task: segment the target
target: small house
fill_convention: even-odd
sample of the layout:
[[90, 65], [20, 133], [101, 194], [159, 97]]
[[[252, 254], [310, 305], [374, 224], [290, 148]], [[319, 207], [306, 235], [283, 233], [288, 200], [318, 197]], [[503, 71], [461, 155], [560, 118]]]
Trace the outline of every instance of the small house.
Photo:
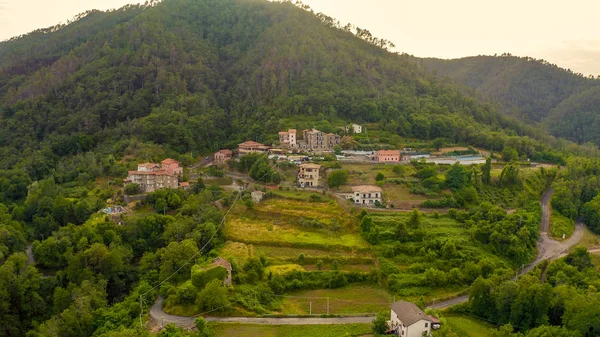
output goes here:
[[[404, 301], [398, 301], [391, 305], [390, 327], [392, 331], [396, 336], [409, 337], [431, 336], [432, 322], [433, 324], [431, 317], [426, 314], [417, 306], [413, 303]], [[439, 321], [437, 321], [438, 326], [439, 328]]]
[[224, 281], [223, 280], [223, 284], [227, 286], [231, 286], [232, 284], [232, 266], [230, 262], [223, 258], [219, 257], [216, 257], [212, 262], [211, 266], [220, 266], [226, 269], [228, 273], [228, 275]]
[[251, 194], [252, 201], [255, 203], [258, 203], [263, 200], [264, 196], [265, 193], [257, 190], [258, 191], [253, 191]]
[[352, 200], [353, 198], [355, 204], [368, 205], [374, 205], [378, 201], [380, 204], [382, 201], [382, 190], [380, 187], [371, 185], [362, 185], [358, 186], [352, 186], [353, 195]]
[[239, 156], [251, 153], [267, 153], [270, 148], [269, 146], [253, 141], [246, 141], [246, 142], [238, 144], [238, 152]]
[[233, 153], [231, 150], [227, 149], [221, 149], [214, 154], [214, 160], [216, 164], [224, 164], [224, 163], [232, 158]]
[[354, 134], [358, 134], [362, 133], [362, 126], [357, 124], [352, 124], [351, 127], [352, 125], [353, 132]]
[[319, 178], [321, 166], [317, 164], [306, 163], [299, 165], [299, 170], [298, 174], [297, 179], [298, 186], [303, 188], [306, 187], [319, 187]]
[[376, 152], [375, 157], [375, 161], [378, 162], [399, 162], [402, 158], [401, 154], [399, 150], [380, 150]]

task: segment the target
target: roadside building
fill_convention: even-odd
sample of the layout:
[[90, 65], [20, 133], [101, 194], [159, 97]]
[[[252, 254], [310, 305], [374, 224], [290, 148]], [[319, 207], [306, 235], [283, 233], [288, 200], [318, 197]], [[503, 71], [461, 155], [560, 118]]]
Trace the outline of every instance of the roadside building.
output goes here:
[[257, 142], [251, 141], [246, 141], [246, 142], [238, 144], [238, 152], [239, 156], [251, 153], [266, 153], [269, 151], [270, 147], [266, 145]]
[[399, 150], [380, 150], [376, 152], [375, 157], [375, 161], [378, 162], [400, 162], [402, 158], [401, 154]]
[[260, 191], [256, 190], [258, 191], [253, 191], [251, 194], [252, 201], [255, 203], [258, 203], [262, 201], [264, 197], [265, 192]]
[[177, 175], [171, 174], [163, 170], [158, 170], [156, 171], [129, 171], [127, 180], [124, 182], [129, 183], [135, 183], [140, 186], [140, 190], [144, 193], [150, 193], [162, 188], [169, 188], [178, 189], [178, 179]]
[[[403, 301], [394, 302], [390, 307], [391, 311], [390, 318], [390, 326], [391, 330], [396, 336], [409, 337], [431, 336], [431, 332], [433, 320], [418, 307], [414, 303]], [[439, 321], [437, 321], [438, 329], [439, 327]]]
[[362, 185], [358, 186], [352, 186], [353, 195], [353, 199], [355, 204], [368, 205], [374, 205], [377, 200], [380, 204], [382, 201], [382, 190], [380, 187], [371, 185]]
[[306, 187], [318, 187], [319, 185], [320, 171], [321, 167], [320, 165], [307, 163], [308, 164], [302, 164], [298, 166], [299, 170], [297, 178], [297, 182], [298, 186], [303, 188]]
[[232, 284], [232, 266], [230, 262], [224, 258], [220, 257], [216, 257], [212, 262], [211, 266], [219, 266], [224, 268], [227, 270], [228, 274], [224, 281], [223, 280], [223, 285], [227, 286], [231, 286]]
[[228, 149], [221, 149], [214, 154], [214, 162], [217, 164], [223, 164], [227, 161], [231, 159], [233, 155], [232, 151]]
[[357, 124], [354, 124], [354, 122], [351, 126], [353, 130], [354, 135], [355, 134], [359, 134], [362, 133], [362, 126]]

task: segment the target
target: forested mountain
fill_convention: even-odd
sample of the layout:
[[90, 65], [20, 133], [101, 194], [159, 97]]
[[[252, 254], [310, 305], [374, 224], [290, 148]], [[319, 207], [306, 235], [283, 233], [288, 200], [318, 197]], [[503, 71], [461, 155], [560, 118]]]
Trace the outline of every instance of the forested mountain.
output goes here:
[[[526, 122], [541, 122], [549, 126], [549, 130], [556, 136], [570, 139], [579, 143], [590, 142], [600, 143], [596, 136], [589, 132], [583, 133], [578, 131], [574, 123], [579, 120], [587, 122], [593, 121], [589, 117], [591, 107], [580, 103], [575, 108], [572, 102], [597, 92], [594, 88], [600, 86], [600, 80], [589, 77], [559, 67], [542, 60], [538, 60], [527, 57], [517, 57], [509, 55], [499, 56], [480, 56], [449, 60], [430, 58], [420, 59], [419, 62], [426, 68], [432, 70], [440, 76], [447, 76], [462, 83], [475, 90], [484, 97], [502, 104], [506, 113]], [[563, 120], [568, 116], [570, 120]], [[587, 101], [594, 98], [590, 96]]]
[[258, 0], [170, 0], [148, 6], [131, 6], [105, 13], [93, 11], [68, 25], [39, 31], [0, 44], [1, 168], [23, 167], [34, 180], [47, 176], [61, 157], [89, 151], [120, 154], [134, 141], [153, 142], [177, 152], [214, 150], [247, 139], [263, 141], [274, 140], [282, 118], [305, 116], [312, 120], [346, 120], [383, 123], [392, 133], [424, 139], [443, 137], [455, 141], [501, 150], [510, 136], [528, 135], [544, 142], [526, 141], [534, 153], [553, 141], [542, 131], [528, 127], [499, 113], [492, 107], [465, 94], [451, 81], [439, 79], [415, 64], [412, 58], [388, 52], [384, 48], [389, 42], [372, 37], [368, 31], [350, 26], [343, 27], [327, 16], [299, 8], [289, 2], [275, 3]]

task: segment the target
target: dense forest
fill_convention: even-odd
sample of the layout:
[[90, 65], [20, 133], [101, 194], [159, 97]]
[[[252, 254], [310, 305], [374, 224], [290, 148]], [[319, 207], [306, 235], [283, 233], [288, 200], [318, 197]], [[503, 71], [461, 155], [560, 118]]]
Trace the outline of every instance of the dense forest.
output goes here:
[[[428, 206], [434, 208], [479, 206], [451, 212], [448, 219], [471, 229], [472, 241], [516, 265], [534, 257], [539, 193], [553, 181], [557, 193], [552, 205], [565, 216], [575, 218], [581, 210], [592, 222], [592, 230], [600, 229], [600, 216], [596, 210], [598, 160], [572, 160], [573, 155], [599, 156], [597, 149], [554, 137], [464, 90], [464, 86], [432, 74], [410, 56], [390, 52], [391, 42], [374, 37], [368, 30], [340, 23], [303, 5], [259, 0], [165, 0], [106, 12], [88, 11], [69, 24], [43, 29], [0, 43], [0, 336], [148, 336], [149, 332], [139, 327], [139, 313], [146, 312], [159, 292], [187, 303], [196, 301], [189, 291], [199, 284], [205, 287], [198, 296], [219, 295], [219, 300], [229, 301], [218, 282], [205, 283], [202, 273], [177, 273], [186, 261], [194, 259], [200, 264], [209, 264], [225, 237], [221, 226], [227, 209], [240, 198], [250, 210], [253, 204], [249, 193], [227, 192], [218, 186], [193, 183], [189, 191], [163, 190], [152, 193], [135, 211], [135, 215], [116, 222], [98, 212], [110, 201], [124, 203], [120, 182], [138, 162], [175, 157], [187, 169], [197, 156], [250, 139], [268, 143], [276, 142], [277, 132], [296, 123], [303, 127], [315, 126], [332, 133], [349, 122], [367, 123], [378, 132], [408, 139], [477, 146], [513, 158], [566, 164], [568, 168], [560, 173], [551, 170], [536, 177], [536, 188], [527, 190], [516, 164], [508, 163], [497, 179], [491, 177], [491, 163], [467, 170], [455, 164], [441, 180], [434, 166], [415, 163], [415, 175], [402, 180], [420, 192], [453, 192]], [[423, 238], [417, 211], [412, 221], [382, 230], [385, 221], [363, 220], [362, 234], [374, 244], [381, 244], [390, 258], [401, 253], [398, 237], [414, 246], [412, 253], [434, 260], [438, 253], [453, 262], [446, 265], [448, 274], [428, 271], [431, 285], [450, 284], [450, 276], [467, 285], [481, 275], [493, 277], [488, 261], [448, 242], [432, 242], [429, 248], [416, 251]], [[235, 281], [246, 282], [235, 299], [249, 312], [260, 313], [284, 290], [322, 286], [335, 287], [353, 281], [378, 282], [378, 275], [354, 273], [344, 276], [338, 271], [300, 274], [305, 282], [276, 276], [267, 284], [260, 282], [265, 274], [265, 262], [256, 257], [243, 264], [233, 266]], [[266, 158], [249, 156], [234, 168], [262, 182], [276, 183], [282, 179]], [[399, 270], [389, 270], [388, 286], [402, 288]], [[498, 262], [498, 283], [512, 273], [508, 264]], [[554, 102], [547, 106], [570, 116], [570, 107]], [[498, 204], [524, 208], [509, 215]], [[586, 87], [591, 80], [574, 79], [571, 86]], [[467, 256], [470, 263], [461, 271], [459, 258]], [[542, 318], [528, 323], [527, 328], [546, 323]], [[319, 226], [307, 219], [305, 226]]]
[[557, 66], [546, 61], [525, 57], [519, 57], [504, 54], [499, 56], [480, 56], [449, 60], [431, 58], [417, 59], [421, 65], [441, 76], [449, 77], [476, 91], [475, 95], [500, 104], [504, 112], [525, 122], [546, 125], [553, 135], [581, 143], [590, 142], [600, 144], [599, 140], [593, 131], [596, 123], [594, 116], [597, 115], [596, 103], [600, 81], [592, 76], [585, 77], [581, 74]]

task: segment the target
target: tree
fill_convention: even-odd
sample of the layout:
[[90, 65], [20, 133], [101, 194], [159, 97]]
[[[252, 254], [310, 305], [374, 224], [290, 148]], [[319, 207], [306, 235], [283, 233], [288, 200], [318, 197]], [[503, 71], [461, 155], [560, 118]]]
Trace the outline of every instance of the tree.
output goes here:
[[407, 226], [412, 229], [418, 229], [421, 225], [421, 215], [419, 211], [415, 208], [410, 214], [410, 216], [408, 220], [407, 221]]
[[443, 138], [435, 138], [432, 142], [432, 146], [435, 150], [439, 151], [442, 147], [443, 148], [446, 143], [446, 140]]
[[343, 150], [341, 146], [339, 145], [335, 145], [333, 148], [334, 154], [340, 156], [338, 155], [342, 155], [342, 150]]
[[502, 152], [502, 156], [505, 162], [511, 162], [518, 159], [518, 152], [514, 148], [506, 146], [503, 150]]
[[379, 335], [383, 335], [387, 330], [387, 321], [389, 316], [389, 312], [379, 312], [376, 316], [375, 320], [373, 320], [372, 325], [372, 330], [375, 334]]
[[332, 188], [338, 187], [347, 183], [348, 179], [348, 171], [346, 170], [336, 170], [332, 172], [331, 172], [328, 177], [328, 185], [331, 189]]
[[124, 193], [127, 195], [136, 195], [140, 193], [141, 193], [141, 189], [138, 183], [130, 183], [124, 186]]
[[385, 180], [385, 177], [382, 172], [378, 172], [375, 179], [377, 181], [381, 181]]
[[464, 166], [457, 162], [451, 168], [446, 174], [446, 185], [453, 190], [457, 190], [461, 188], [467, 184], [468, 179], [468, 175], [467, 171]]
[[469, 302], [472, 312], [476, 315], [483, 317], [493, 317], [494, 311], [492, 310], [495, 306], [492, 296], [492, 284], [490, 280], [485, 279], [480, 276], [475, 280], [471, 286], [469, 296]]
[[229, 306], [230, 302], [228, 298], [227, 289], [223, 286], [219, 280], [215, 279], [206, 285], [204, 289], [199, 293], [196, 302], [196, 304], [205, 310], [214, 310], [216, 309], [223, 310]]
[[482, 171], [482, 178], [483, 182], [487, 185], [490, 185], [491, 181], [491, 170], [492, 166], [491, 163], [491, 159], [489, 156], [487, 159], [486, 157], [486, 162], [483, 166]]

